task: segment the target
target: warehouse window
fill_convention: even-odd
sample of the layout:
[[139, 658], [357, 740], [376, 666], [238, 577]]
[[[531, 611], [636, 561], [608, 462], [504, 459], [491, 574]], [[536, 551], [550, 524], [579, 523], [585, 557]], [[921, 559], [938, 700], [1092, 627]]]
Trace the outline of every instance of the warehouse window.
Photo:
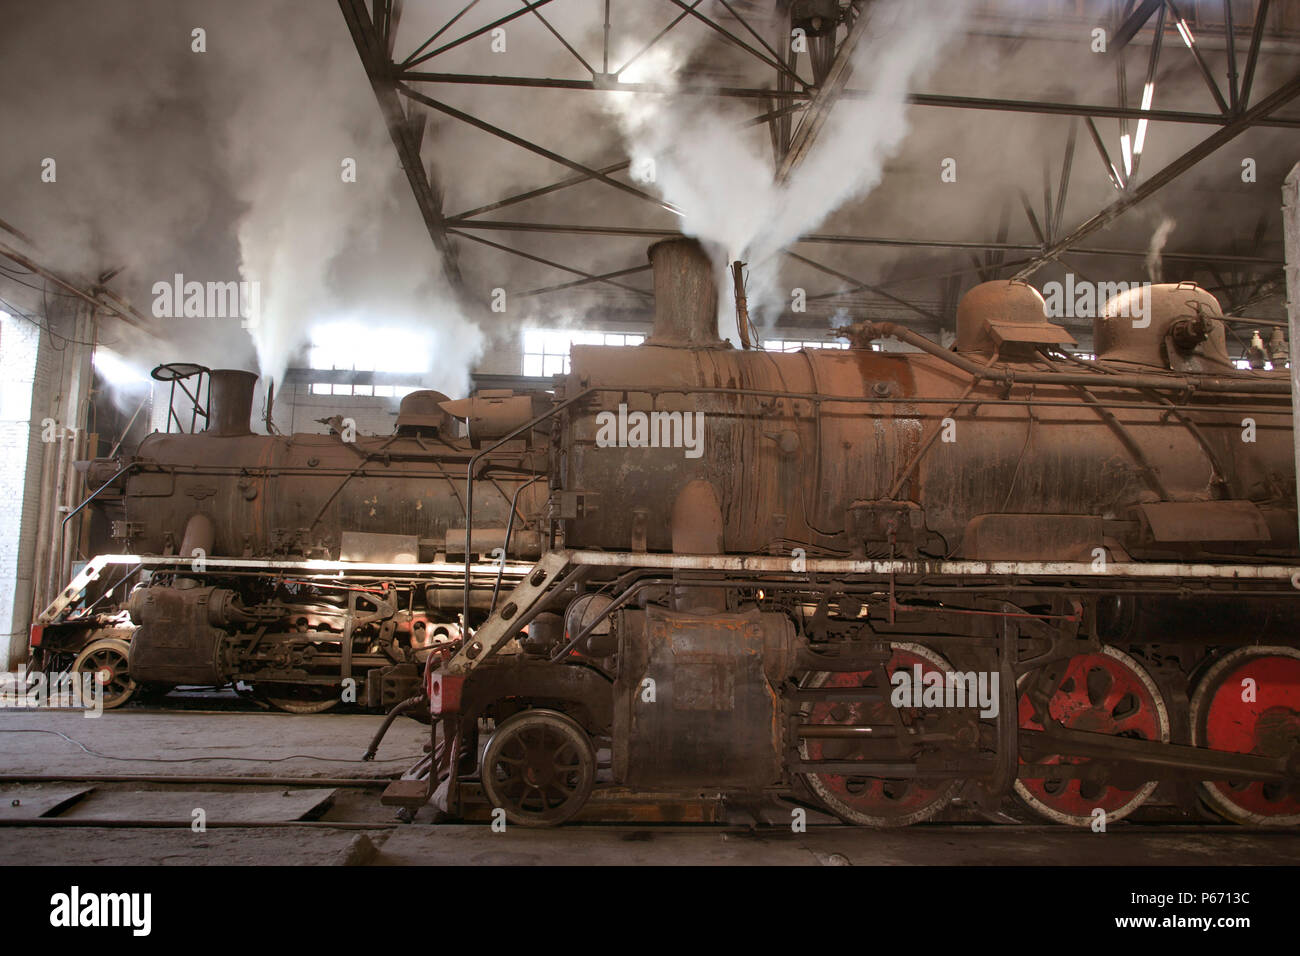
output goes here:
[[572, 345], [634, 346], [642, 344], [646, 337], [641, 334], [613, 332], [546, 329], [530, 329], [523, 332], [523, 374], [527, 376], [552, 376], [558, 374], [567, 374], [570, 370], [569, 352]]
[[418, 390], [420, 386], [353, 384], [344, 384], [324, 382], [313, 382], [311, 386], [311, 393], [319, 395], [347, 395], [401, 398], [414, 391]]
[[[802, 349], [847, 349], [849, 344], [842, 342], [835, 342], [824, 340], [765, 339], [762, 344], [765, 351], [796, 352]], [[878, 350], [874, 345], [872, 350]]]
[[[314, 329], [309, 353], [309, 368], [318, 371], [346, 371], [398, 373], [409, 373], [415, 380], [427, 371], [432, 343], [421, 333], [406, 329], [368, 329], [353, 323], [331, 323]], [[401, 385], [342, 384], [327, 382], [312, 382], [310, 393], [320, 395], [349, 395], [400, 398], [419, 388], [419, 384]]]

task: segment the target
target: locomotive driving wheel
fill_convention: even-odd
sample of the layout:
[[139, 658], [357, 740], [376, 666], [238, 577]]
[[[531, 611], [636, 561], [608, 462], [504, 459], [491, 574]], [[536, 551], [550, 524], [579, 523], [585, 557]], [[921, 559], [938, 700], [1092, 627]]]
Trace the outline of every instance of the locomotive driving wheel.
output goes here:
[[502, 809], [510, 822], [525, 826], [555, 826], [570, 820], [582, 809], [595, 784], [596, 754], [588, 734], [576, 721], [558, 711], [534, 709], [515, 714], [496, 728], [485, 748], [481, 768], [481, 778], [485, 793], [493, 807]]
[[92, 672], [98, 685], [97, 692], [103, 695], [103, 709], [111, 709], [124, 705], [137, 691], [137, 683], [130, 677], [128, 668], [129, 646], [125, 641], [111, 638], [106, 638], [94, 641], [85, 647], [74, 661], [73, 670], [78, 673]]
[[[1135, 659], [1115, 648], [1107, 645], [1098, 652], [1077, 655], [1068, 661], [1064, 677], [1048, 704], [1050, 715], [1068, 729], [1165, 742], [1170, 741], [1170, 722], [1165, 702], [1153, 679]], [[1122, 819], [1144, 804], [1159, 784], [1151, 780], [1132, 790], [1111, 784], [1104, 766], [1093, 766], [1091, 758], [1052, 755], [1040, 758], [1035, 766], [1058, 765], [1063, 770], [1055, 776], [1050, 770], [1017, 779], [1014, 791], [1033, 810], [1050, 821], [1077, 826], [1091, 826], [1096, 809], [1104, 809], [1106, 824]], [[1025, 688], [1036, 675], [1031, 672], [1020, 677], [1019, 727], [1031, 730], [1042, 730]]]
[[[1191, 728], [1194, 745], [1222, 751], [1284, 758], [1300, 748], [1300, 651], [1290, 647], [1257, 646], [1234, 649], [1215, 661], [1198, 681], [1190, 703]], [[1300, 785], [1257, 781], [1201, 782], [1197, 788], [1207, 803], [1224, 818], [1238, 823], [1260, 825], [1300, 825]]]
[[[957, 780], [927, 780], [918, 777], [894, 779], [830, 773], [805, 773], [802, 778], [827, 809], [848, 823], [877, 828], [905, 826], [931, 819], [950, 803], [961, 783]], [[801, 684], [808, 688], [873, 688], [884, 696], [882, 700], [856, 701], [818, 701], [805, 705], [801, 720], [808, 724], [887, 725], [895, 720], [894, 708], [889, 699], [893, 674], [897, 669], [909, 672], [920, 666], [923, 674], [952, 672], [951, 665], [937, 652], [915, 643], [893, 643], [887, 664], [882, 668], [856, 672], [813, 672]], [[799, 752], [804, 761], [864, 759], [863, 743], [855, 739], [805, 738], [800, 741]], [[914, 723], [919, 712], [905, 707], [897, 713], [905, 725]]]

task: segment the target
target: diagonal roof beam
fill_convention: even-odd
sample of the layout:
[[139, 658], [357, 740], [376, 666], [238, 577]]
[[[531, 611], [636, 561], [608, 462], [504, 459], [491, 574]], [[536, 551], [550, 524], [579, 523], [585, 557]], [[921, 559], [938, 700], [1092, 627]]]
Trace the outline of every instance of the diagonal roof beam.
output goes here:
[[[555, 28], [544, 16], [539, 10], [534, 7], [530, 9], [547, 29], [588, 72], [594, 76], [598, 73]], [[526, 0], [521, 1], [527, 6]]]
[[823, 273], [850, 283], [856, 287], [853, 291], [869, 291], [899, 305], [937, 322], [941, 320], [939, 316], [888, 292], [878, 286], [863, 282], [859, 279], [840, 272], [788, 249], [784, 251], [786, 255]]
[[[448, 222], [457, 223], [490, 212], [590, 181], [591, 177], [585, 174], [580, 174], [540, 187], [456, 214], [448, 218]], [[626, 160], [621, 162], [602, 167], [597, 171], [604, 174], [621, 171], [632, 164]]]
[[[447, 217], [447, 223], [454, 223], [471, 219], [476, 216], [513, 205], [590, 181], [591, 177], [585, 174], [580, 174], [481, 206]], [[804, 104], [792, 104], [768, 112], [745, 121], [739, 128], [747, 128], [765, 123], [774, 117], [802, 109]], [[601, 167], [598, 172], [607, 174], [628, 168], [632, 164], [628, 159], [620, 162]]]
[[603, 282], [629, 292], [644, 296], [651, 296], [652, 293], [611, 280], [616, 276], [627, 272], [612, 273], [607, 276], [598, 276], [519, 249], [490, 241], [481, 237], [451, 229], [452, 234], [528, 260], [580, 276], [591, 282]]
[[748, 44], [713, 20], [699, 13], [696, 9], [697, 4], [689, 6], [682, 0], [668, 0], [689, 14], [696, 18], [721, 35], [765, 64], [788, 76], [801, 87], [808, 90], [810, 85], [806, 82], [787, 66], [778, 60], [772, 59]]
[[433, 168], [426, 174], [420, 155], [420, 145], [415, 126], [405, 112], [397, 95], [384, 40], [375, 29], [363, 0], [339, 0], [339, 4], [368, 77], [402, 165], [412, 189], [424, 223], [442, 258], [443, 267], [454, 289], [459, 293], [462, 279], [454, 249], [448, 239], [438, 190], [432, 180]]
[[1229, 105], [1223, 96], [1214, 77], [1200, 51], [1194, 37], [1188, 30], [1186, 21], [1173, 0], [1165, 0], [1167, 7], [1179, 27], [1179, 31], [1192, 55], [1220, 111], [1225, 115], [1231, 112]]
[[405, 58], [402, 65], [404, 66], [420, 54], [440, 36], [445, 32], [474, 7], [481, 0], [469, 0], [471, 1], [456, 14], [442, 27]]
[[[569, 282], [536, 289], [525, 292], [519, 293], [520, 297], [530, 297], [573, 288], [586, 285], [595, 282], [605, 282], [610, 279], [646, 272], [652, 269], [651, 265], [645, 264], [588, 277]], [[653, 297], [653, 293], [636, 290], [644, 297]], [[629, 288], [623, 286], [619, 288]]]
[[825, 123], [834, 104], [842, 94], [852, 71], [851, 59], [866, 28], [867, 17], [859, 14], [854, 21], [845, 39], [837, 50], [835, 58], [822, 86], [817, 92], [792, 137], [775, 177], [778, 183], [784, 183], [808, 154]]
[[1200, 161], [1256, 124], [1257, 120], [1280, 108], [1300, 94], [1300, 76], [1296, 76], [1235, 120], [1174, 160], [1149, 179], [1097, 213], [1066, 236], [1046, 248], [1040, 256], [1016, 274], [1015, 278], [1025, 279], [1046, 263], [1055, 259], [1087, 236], [1104, 227], [1128, 209], [1140, 203]]
[[553, 1], [551, 0], [532, 0], [522, 9], [504, 16], [435, 50], [420, 56], [411, 55], [400, 65], [404, 68], [417, 65], [435, 57], [446, 51], [457, 47], [502, 25], [534, 11], [537, 8]]
[[1144, 0], [1123, 23], [1115, 30], [1109, 47], [1113, 55], [1118, 55], [1146, 23], [1157, 8], [1162, 6], [1163, 0]]
[[695, 8], [699, 6], [702, 0], [694, 0], [689, 9], [683, 11], [619, 68], [614, 71], [614, 76], [618, 76], [627, 69], [656, 44]]
[[1247, 58], [1247, 63], [1238, 98], [1237, 109], [1244, 110], [1249, 104], [1250, 94], [1261, 45], [1265, 24], [1269, 10], [1269, 0], [1260, 0], [1252, 30], [1252, 36]]
[[682, 211], [674, 205], [634, 187], [614, 179], [595, 169], [588, 167], [513, 134], [416, 91], [403, 84], [397, 84], [397, 89], [404, 95], [426, 106], [543, 157], [675, 214], [682, 215]]

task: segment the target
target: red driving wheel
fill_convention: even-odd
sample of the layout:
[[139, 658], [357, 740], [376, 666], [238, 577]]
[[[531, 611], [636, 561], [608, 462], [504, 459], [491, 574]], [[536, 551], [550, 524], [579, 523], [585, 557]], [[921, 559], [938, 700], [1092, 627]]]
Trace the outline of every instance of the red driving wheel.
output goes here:
[[[948, 805], [958, 789], [959, 780], [928, 781], [920, 778], [888, 779], [829, 773], [805, 773], [804, 780], [824, 805], [843, 820], [863, 826], [881, 827], [904, 826], [930, 819]], [[951, 666], [942, 656], [925, 646], [909, 643], [896, 643], [882, 675], [873, 670], [857, 672], [814, 672], [805, 679], [802, 686], [816, 688], [870, 687], [883, 690], [886, 700], [853, 702], [819, 701], [806, 705], [803, 720], [810, 724], [891, 724], [893, 707], [888, 699], [893, 673], [900, 669], [910, 673], [919, 665], [923, 674], [951, 672]], [[862, 760], [862, 743], [852, 739], [812, 739], [800, 740], [800, 752], [804, 760]], [[914, 721], [917, 711], [906, 707], [900, 714], [905, 725]]]
[[[1134, 658], [1108, 645], [1099, 652], [1077, 655], [1069, 660], [1064, 677], [1049, 704], [1050, 715], [1066, 728], [1125, 737], [1169, 742], [1170, 728], [1167, 708], [1155, 682]], [[1015, 782], [1016, 794], [1037, 814], [1055, 822], [1077, 826], [1091, 826], [1099, 808], [1104, 811], [1107, 824], [1124, 818], [1147, 800], [1158, 784], [1151, 780], [1136, 789], [1123, 789], [1108, 782], [1103, 768], [1089, 768], [1079, 776], [1076, 767], [1089, 764], [1091, 758], [1055, 755], [1040, 758], [1038, 764], [1071, 766], [1071, 774], [1022, 777]], [[1019, 727], [1031, 730], [1043, 730], [1026, 693], [1021, 694], [1018, 705]], [[1022, 692], [1033, 674], [1025, 674], [1019, 682]]]
[[[1198, 681], [1190, 706], [1193, 742], [1198, 746], [1226, 752], [1285, 757], [1300, 749], [1300, 651], [1289, 647], [1241, 647], [1219, 658]], [[1198, 786], [1203, 797], [1219, 814], [1234, 822], [1259, 825], [1300, 825], [1300, 786], [1258, 781], [1204, 782]]]

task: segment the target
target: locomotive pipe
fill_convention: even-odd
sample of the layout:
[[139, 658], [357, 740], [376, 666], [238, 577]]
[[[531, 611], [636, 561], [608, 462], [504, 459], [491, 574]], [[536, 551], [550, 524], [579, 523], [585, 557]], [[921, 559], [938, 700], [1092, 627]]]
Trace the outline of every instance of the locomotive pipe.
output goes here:
[[361, 759], [365, 762], [373, 761], [380, 745], [388, 730], [398, 717], [415, 708], [423, 703], [427, 704], [427, 697], [422, 690], [421, 692], [398, 703], [389, 713], [373, 737]]
[[[1059, 372], [1033, 372], [999, 366], [987, 369], [957, 353], [951, 351], [914, 331], [889, 322], [862, 324], [862, 338], [867, 340], [892, 337], [911, 345], [973, 376], [984, 378], [999, 377], [1009, 384], [1045, 384], [1094, 386], [1098, 384], [1096, 376]], [[1128, 388], [1182, 389], [1216, 392], [1290, 395], [1290, 382], [1243, 381], [1203, 376], [1129, 375], [1115, 374], [1105, 380], [1105, 385]]]

